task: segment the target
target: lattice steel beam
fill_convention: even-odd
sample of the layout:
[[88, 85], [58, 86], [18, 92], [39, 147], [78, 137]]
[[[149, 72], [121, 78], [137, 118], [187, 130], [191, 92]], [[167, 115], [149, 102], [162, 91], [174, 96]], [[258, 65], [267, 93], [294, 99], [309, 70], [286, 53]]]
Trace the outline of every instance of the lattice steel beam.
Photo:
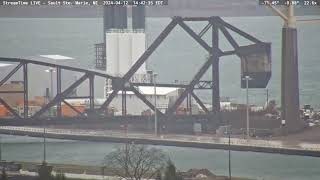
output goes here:
[[91, 73], [97, 76], [98, 76], [110, 79], [114, 79], [116, 77], [107, 74], [96, 71], [86, 70], [88, 69], [83, 69], [75, 67], [68, 66], [55, 64], [50, 63], [46, 62], [33, 60], [27, 59], [12, 58], [8, 58], [0, 57], [0, 61], [7, 62], [14, 62], [25, 63], [38, 65], [50, 67], [55, 68], [60, 67], [61, 69], [73, 71], [85, 73]]
[[0, 82], [0, 86], [1, 86], [15, 74], [23, 65], [21, 62], [20, 64], [19, 64], [5, 76]]
[[0, 104], [4, 105], [5, 107], [15, 118], [20, 119], [21, 119], [21, 118], [17, 112], [12, 108], [11, 107], [10, 105], [5, 102], [1, 97], [0, 99]]
[[[153, 110], [155, 109], [154, 105], [149, 101], [148, 101], [144, 95], [139, 92], [136, 88], [132, 87], [131, 89], [139, 99], [140, 99], [148, 106]], [[157, 113], [163, 115], [163, 113], [157, 109]]]
[[38, 117], [45, 112], [50, 108], [56, 104], [58, 103], [56, 102], [63, 100], [63, 98], [71, 93], [73, 89], [80, 85], [83, 82], [88, 78], [88, 74], [87, 73], [84, 75], [71, 85], [64, 91], [59, 95], [57, 93], [57, 96], [51, 101], [47, 104], [39, 111], [34, 114], [33, 118], [37, 118]]
[[168, 114], [172, 114], [183, 101], [187, 95], [193, 91], [194, 87], [199, 81], [201, 78], [212, 64], [212, 60], [210, 59], [208, 60], [207, 60], [198, 72], [194, 77], [190, 84], [188, 86], [182, 93], [175, 102], [168, 110], [167, 112]]
[[141, 66], [150, 56], [157, 48], [163, 41], [174, 28], [177, 24], [177, 18], [173, 18], [172, 20], [167, 26], [161, 33], [153, 42], [130, 69], [123, 77], [127, 82]]
[[67, 101], [63, 100], [62, 101], [63, 103], [69, 107], [78, 114], [84, 117], [87, 117], [84, 115], [85, 114], [81, 112], [69, 103]]
[[243, 31], [230, 24], [226, 22], [222, 19], [220, 17], [216, 17], [219, 19], [218, 22], [221, 25], [237, 33], [247, 39], [255, 43], [261, 43], [263, 42], [258, 39]]
[[114, 98], [115, 98], [118, 93], [118, 90], [113, 90], [113, 91], [108, 97], [106, 101], [101, 105], [99, 110], [102, 111], [106, 110], [106, 109], [110, 104]]
[[192, 97], [196, 100], [196, 101], [206, 113], [209, 113], [209, 111], [206, 107], [202, 102], [198, 96], [196, 96], [194, 92], [191, 92]]
[[183, 19], [178, 19], [178, 23], [192, 38], [197, 42], [206, 50], [209, 52], [211, 52], [211, 47], [198, 35], [188, 26], [181, 20]]

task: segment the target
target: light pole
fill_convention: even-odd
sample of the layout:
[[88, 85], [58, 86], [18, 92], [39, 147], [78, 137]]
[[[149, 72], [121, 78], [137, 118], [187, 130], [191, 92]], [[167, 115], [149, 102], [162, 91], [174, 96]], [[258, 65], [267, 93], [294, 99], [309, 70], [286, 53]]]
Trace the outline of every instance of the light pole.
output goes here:
[[0, 135], [0, 163], [2, 160], [2, 137]]
[[54, 99], [53, 98], [53, 85], [54, 87], [53, 82], [53, 73], [56, 72], [53, 68], [50, 68], [44, 71], [51, 73], [50, 74], [50, 100]]
[[[44, 71], [50, 73], [50, 96], [49, 94], [50, 98], [49, 96], [49, 101], [52, 100], [54, 95], [53, 94], [53, 85], [54, 87], [53, 82], [54, 84], [53, 79], [53, 73], [56, 72], [53, 68], [50, 68]], [[50, 107], [49, 112], [49, 116], [53, 114], [50, 113], [52, 112]]]
[[150, 79], [150, 83], [153, 83], [154, 87], [154, 122], [155, 134], [157, 137], [158, 133], [158, 126], [157, 111], [157, 98], [156, 83], [156, 79], [158, 74], [153, 72], [152, 70], [147, 70], [147, 74], [149, 74]]
[[156, 83], [157, 73], [153, 73], [153, 77], [154, 89], [154, 108], [155, 118], [155, 122], [154, 127], [155, 125], [154, 129], [155, 127], [155, 134], [157, 137], [158, 133], [158, 127], [157, 112], [157, 98]]
[[46, 164], [46, 119], [44, 119], [43, 128], [43, 164]]
[[269, 91], [270, 90], [266, 89], [266, 106], [268, 106], [269, 102]]
[[249, 113], [249, 80], [253, 80], [252, 79], [250, 76], [246, 76], [242, 79], [246, 81], [246, 130], [247, 140], [251, 139], [250, 138], [250, 127], [249, 122], [250, 124]]
[[233, 179], [232, 178], [231, 169], [231, 125], [229, 121], [228, 136], [228, 164], [229, 176], [229, 180]]

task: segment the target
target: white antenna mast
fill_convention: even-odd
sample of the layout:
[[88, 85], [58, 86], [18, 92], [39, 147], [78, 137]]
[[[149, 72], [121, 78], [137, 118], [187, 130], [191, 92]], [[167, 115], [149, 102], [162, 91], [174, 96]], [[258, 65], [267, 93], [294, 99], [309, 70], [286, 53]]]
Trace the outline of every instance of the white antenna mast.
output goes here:
[[292, 2], [292, 0], [290, 0], [290, 2], [288, 6], [288, 14], [286, 15], [280, 10], [274, 6], [272, 6], [272, 3], [268, 3], [267, 6], [277, 15], [282, 18], [287, 26], [291, 28], [296, 28], [296, 26], [297, 22], [302, 23], [320, 23], [320, 19], [296, 19], [296, 16], [294, 14], [294, 6]]

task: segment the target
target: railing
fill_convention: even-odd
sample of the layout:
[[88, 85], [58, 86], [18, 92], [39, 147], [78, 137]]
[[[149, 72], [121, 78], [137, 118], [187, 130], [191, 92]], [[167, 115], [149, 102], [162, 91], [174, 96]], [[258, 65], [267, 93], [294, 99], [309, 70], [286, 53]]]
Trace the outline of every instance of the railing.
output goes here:
[[[229, 138], [221, 138], [209, 136], [180, 135], [172, 134], [161, 135], [160, 137], [154, 136], [153, 134], [141, 133], [136, 133], [132, 132], [128, 133], [124, 131], [114, 131], [110, 130], [102, 131], [98, 131], [79, 129], [66, 129], [50, 128], [46, 128], [46, 134], [67, 135], [83, 136], [102, 137], [127, 138], [132, 139], [139, 139], [158, 140], [167, 141], [186, 142], [197, 143], [216, 144], [220, 144], [227, 145], [229, 142]], [[230, 138], [230, 143], [232, 145], [240, 146], [259, 147], [289, 149], [303, 150], [320, 151], [320, 144], [304, 143], [300, 143], [293, 145], [284, 145], [282, 141], [270, 140], [260, 140], [252, 139], [248, 140], [239, 138]], [[41, 134], [43, 133], [43, 128], [31, 127], [26, 127], [4, 126], [0, 126], [0, 130], [6, 130], [20, 132], [29, 132]]]

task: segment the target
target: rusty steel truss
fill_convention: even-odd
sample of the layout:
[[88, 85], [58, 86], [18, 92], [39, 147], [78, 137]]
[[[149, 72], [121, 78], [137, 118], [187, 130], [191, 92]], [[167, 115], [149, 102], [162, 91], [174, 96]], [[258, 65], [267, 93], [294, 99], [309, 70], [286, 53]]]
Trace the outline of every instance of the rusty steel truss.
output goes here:
[[[176, 101], [163, 113], [158, 110], [156, 113], [163, 116], [169, 116], [173, 115], [182, 102], [187, 98], [188, 106], [191, 110], [191, 98], [193, 98], [207, 114], [211, 113], [219, 117], [220, 109], [219, 73], [219, 58], [224, 56], [237, 55], [237, 51], [240, 46], [228, 31], [232, 31], [256, 44], [263, 44], [263, 42], [226, 22], [219, 17], [173, 17], [171, 21], [123, 77], [115, 77], [100, 72], [87, 70], [73, 67], [54, 64], [25, 59], [11, 58], [0, 58], [0, 61], [19, 63], [19, 64], [0, 81], [0, 87], [21, 68], [23, 68], [23, 78], [24, 90], [20, 92], [0, 92], [1, 93], [24, 93], [24, 117], [22, 117], [2, 99], [0, 97], [0, 104], [3, 104], [11, 113], [16, 119], [39, 118], [53, 106], [57, 106], [57, 117], [61, 117], [61, 104], [64, 103], [80, 115], [86, 117], [90, 117], [90, 114], [106, 114], [108, 107], [119, 91], [122, 91], [123, 115], [126, 115], [126, 91], [131, 91], [151, 109], [155, 109], [154, 104], [149, 101], [144, 94], [141, 93], [138, 88], [140, 86], [153, 86], [153, 83], [138, 83], [130, 82], [130, 80], [135, 73], [165, 39], [176, 26], [179, 26], [190, 36], [208, 52], [209, 56], [207, 60], [193, 77], [189, 84], [157, 84], [157, 87], [175, 87], [183, 89]], [[55, 68], [57, 73], [57, 92], [56, 96], [31, 117], [28, 117], [28, 64], [33, 64]], [[95, 109], [94, 98], [94, 79], [96, 75], [107, 79], [112, 79], [112, 85], [113, 91], [104, 102], [99, 109]], [[68, 70], [85, 74], [63, 91], [61, 91], [61, 70]], [[77, 98], [88, 98], [90, 106], [88, 116], [79, 111], [66, 101], [66, 99], [75, 99]], [[201, 100], [194, 92], [195, 89], [208, 89], [212, 91], [212, 111], [209, 111]], [[70, 93], [87, 79], [89, 79], [89, 96], [83, 97], [68, 97]], [[234, 49], [230, 51], [222, 51], [219, 47], [219, 32], [221, 32]], [[198, 21], [209, 22], [198, 34], [189, 26], [185, 23], [189, 21]], [[210, 67], [212, 67], [212, 81], [206, 81], [200, 80]], [[201, 38], [205, 33], [211, 33], [211, 43], [210, 45]]]
[[[232, 31], [257, 45], [265, 43], [226, 22], [219, 17], [188, 17], [184, 18], [180, 17], [173, 17], [171, 21], [130, 69], [122, 78], [114, 79], [113, 84], [113, 91], [105, 102], [100, 108], [103, 109], [109, 105], [120, 90], [126, 90], [125, 86], [129, 84], [130, 89], [153, 110], [154, 108], [153, 104], [148, 101], [137, 89], [138, 86], [152, 86], [152, 83], [130, 83], [130, 79], [135, 73], [165, 39], [176, 26], [180, 26], [189, 35], [208, 52], [209, 56], [208, 60], [206, 61], [194, 76], [190, 83], [186, 85], [168, 84], [157, 84], [158, 87], [176, 87], [184, 89], [183, 91], [172, 106], [168, 108], [165, 115], [173, 115], [176, 110], [183, 101], [187, 98], [189, 99], [193, 97], [206, 113], [214, 113], [219, 119], [220, 107], [219, 75], [219, 58], [223, 56], [238, 55], [237, 50], [241, 47], [232, 36], [229, 31]], [[193, 92], [196, 89], [212, 89], [212, 111], [210, 112], [197, 95]], [[234, 49], [230, 51], [222, 51], [219, 47], [219, 29]], [[185, 23], [189, 21], [197, 21], [208, 22], [208, 24], [202, 29], [200, 33], [197, 33]], [[201, 78], [211, 66], [212, 68], [212, 81], [202, 81]], [[202, 39], [203, 34], [208, 33], [211, 28], [211, 46]], [[163, 113], [158, 111], [159, 115], [164, 115]]]

